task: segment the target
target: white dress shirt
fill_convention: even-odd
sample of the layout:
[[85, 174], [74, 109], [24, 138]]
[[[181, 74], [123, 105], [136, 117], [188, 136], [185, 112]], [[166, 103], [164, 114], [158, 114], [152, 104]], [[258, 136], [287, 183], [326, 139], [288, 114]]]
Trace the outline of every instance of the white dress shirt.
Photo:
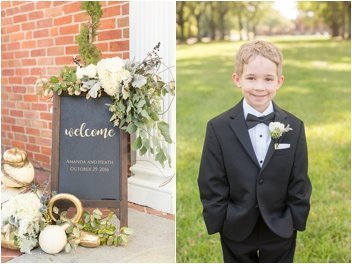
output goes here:
[[[251, 142], [259, 164], [261, 168], [263, 164], [266, 154], [271, 141], [271, 138], [269, 128], [266, 124], [262, 123], [258, 124], [254, 127], [248, 130]], [[267, 115], [273, 112], [273, 105], [271, 101], [270, 103], [266, 110], [262, 113], [259, 112], [249, 105], [244, 98], [243, 103], [244, 117], [246, 118], [249, 113], [255, 116], [259, 117]]]

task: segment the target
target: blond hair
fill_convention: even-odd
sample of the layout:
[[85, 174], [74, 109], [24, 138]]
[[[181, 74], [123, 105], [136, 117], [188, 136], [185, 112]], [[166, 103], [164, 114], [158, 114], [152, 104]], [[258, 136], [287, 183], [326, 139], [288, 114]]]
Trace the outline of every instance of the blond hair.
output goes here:
[[259, 55], [263, 56], [271, 61], [276, 64], [278, 77], [282, 75], [282, 65], [283, 57], [281, 52], [275, 45], [271, 43], [266, 41], [257, 40], [255, 41], [248, 42], [242, 45], [237, 53], [235, 61], [235, 70], [237, 75], [241, 76], [243, 72], [243, 65], [249, 63], [253, 59]]

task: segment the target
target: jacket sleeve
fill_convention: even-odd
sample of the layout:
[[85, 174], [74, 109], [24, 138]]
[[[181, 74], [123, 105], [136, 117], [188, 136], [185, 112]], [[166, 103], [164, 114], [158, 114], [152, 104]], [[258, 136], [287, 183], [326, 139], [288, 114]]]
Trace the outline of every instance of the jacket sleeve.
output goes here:
[[226, 217], [229, 195], [229, 185], [224, 165], [222, 151], [211, 122], [209, 122], [207, 126], [206, 134], [201, 161], [198, 179], [198, 183], [201, 201], [203, 205], [203, 217], [209, 234], [213, 234], [221, 230]]
[[312, 190], [311, 183], [308, 176], [308, 158], [306, 138], [305, 133], [304, 125], [302, 122], [300, 129], [300, 131], [295, 154], [295, 158], [293, 166], [291, 173], [291, 178], [288, 189], [288, 206], [291, 212], [293, 220], [293, 228], [302, 231], [305, 229], [306, 224], [310, 208], [310, 198]]

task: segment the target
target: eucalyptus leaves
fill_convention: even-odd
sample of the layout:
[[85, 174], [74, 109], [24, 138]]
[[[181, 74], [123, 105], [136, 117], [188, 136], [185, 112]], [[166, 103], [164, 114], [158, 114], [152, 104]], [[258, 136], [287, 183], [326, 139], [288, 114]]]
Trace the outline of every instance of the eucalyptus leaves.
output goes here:
[[98, 62], [96, 67], [93, 63], [83, 68], [75, 59], [75, 61], [78, 65], [77, 69], [71, 68], [66, 66], [61, 72], [59, 77], [53, 76], [50, 80], [42, 79], [37, 80], [37, 84], [42, 87], [41, 94], [45, 96], [51, 96], [54, 92], [59, 95], [63, 92], [73, 95], [81, 95], [81, 93], [85, 93], [87, 99], [100, 97], [104, 91], [112, 98], [112, 103], [107, 105], [109, 110], [112, 114], [110, 120], [114, 125], [127, 132], [136, 136], [131, 148], [139, 151], [142, 156], [149, 151], [163, 167], [166, 160], [170, 166], [171, 161], [167, 151], [167, 145], [173, 143], [170, 136], [168, 123], [162, 120], [161, 116], [164, 114], [162, 104], [162, 98], [167, 94], [174, 95], [175, 90], [174, 79], [169, 82], [164, 82], [160, 76], [160, 68], [163, 64], [158, 54], [160, 42], [146, 57], [142, 62], [136, 62], [128, 60], [123, 60], [118, 57], [108, 59], [104, 59]]
[[[102, 213], [99, 209], [95, 209], [92, 213], [87, 212], [89, 211], [84, 211], [81, 219], [78, 224], [74, 224], [66, 217], [67, 211], [61, 212], [60, 216], [60, 220], [58, 220], [57, 224], [61, 224], [66, 222], [70, 222], [70, 227], [66, 229], [67, 239], [67, 243], [65, 247], [65, 251], [69, 253], [72, 249], [76, 249], [78, 245], [80, 240], [81, 232], [84, 231], [96, 234], [100, 237], [100, 245], [117, 246], [122, 246], [127, 245], [128, 241], [128, 236], [134, 233], [131, 228], [123, 227], [117, 232], [115, 223], [113, 222], [115, 217], [114, 213], [110, 212], [106, 218], [102, 218]], [[58, 214], [58, 208], [54, 206], [54, 212]]]

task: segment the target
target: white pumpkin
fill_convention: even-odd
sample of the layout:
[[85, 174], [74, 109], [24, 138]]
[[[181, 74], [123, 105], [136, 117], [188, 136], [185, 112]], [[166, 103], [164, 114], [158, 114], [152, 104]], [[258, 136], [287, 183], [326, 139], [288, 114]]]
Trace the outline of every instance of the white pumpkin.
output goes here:
[[34, 168], [33, 166], [29, 161], [25, 166], [21, 167], [12, 166], [12, 165], [4, 163], [2, 168], [1, 175], [1, 180], [5, 185], [7, 187], [22, 187], [24, 186], [14, 181], [10, 178], [5, 176], [4, 173], [8, 174], [9, 176], [22, 183], [26, 184], [31, 183], [34, 179]]
[[44, 230], [40, 232], [39, 239], [39, 244], [42, 250], [47, 253], [50, 254], [56, 254], [62, 251], [67, 243], [67, 239], [65, 231], [63, 226], [55, 225], [49, 225], [44, 228]]

